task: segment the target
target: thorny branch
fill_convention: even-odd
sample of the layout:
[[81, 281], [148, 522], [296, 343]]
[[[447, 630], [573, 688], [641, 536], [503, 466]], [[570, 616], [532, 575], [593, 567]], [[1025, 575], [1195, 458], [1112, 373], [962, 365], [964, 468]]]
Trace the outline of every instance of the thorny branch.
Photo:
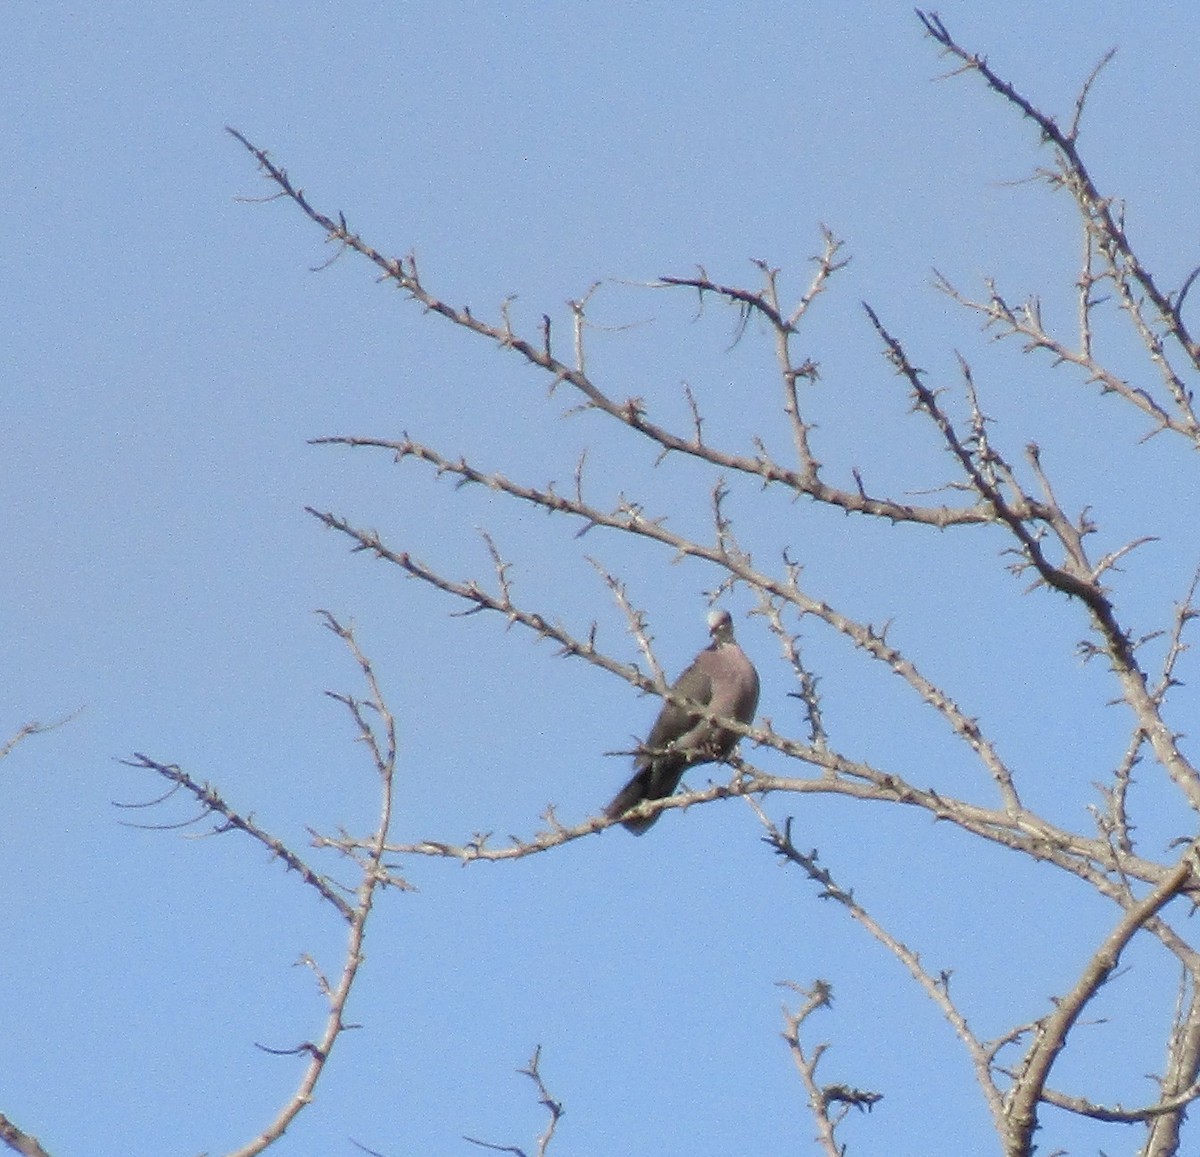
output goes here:
[[969, 1054], [978, 1084], [998, 1129], [1004, 1125], [1004, 1110], [1001, 1092], [996, 1083], [993, 1068], [995, 1046], [990, 1048], [976, 1036], [950, 996], [948, 973], [933, 974], [926, 970], [917, 954], [890, 932], [863, 907], [851, 893], [837, 884], [828, 870], [820, 865], [816, 850], [805, 854], [792, 840], [792, 822], [789, 817], [782, 829], [769, 819], [755, 800], [749, 800], [767, 834], [763, 841], [784, 859], [799, 866], [813, 881], [821, 886], [821, 896], [835, 901], [846, 909], [850, 916], [904, 966], [918, 986], [935, 1004], [952, 1027]]
[[[534, 1157], [545, 1157], [559, 1121], [564, 1114], [563, 1105], [549, 1091], [540, 1073], [541, 1046], [537, 1045], [526, 1068], [517, 1071], [522, 1075], [527, 1076], [534, 1082], [537, 1092], [539, 1103], [547, 1110], [549, 1119], [546, 1128], [538, 1139]], [[529, 1157], [524, 1150], [517, 1146], [500, 1145], [467, 1136], [463, 1138], [470, 1143], [489, 1150], [510, 1153], [517, 1157]]]
[[780, 984], [805, 998], [796, 1011], [784, 1006], [785, 1031], [783, 1035], [805, 1088], [810, 1110], [818, 1127], [817, 1141], [828, 1157], [843, 1157], [845, 1149], [837, 1143], [836, 1129], [852, 1107], [867, 1112], [882, 1099], [882, 1094], [851, 1088], [842, 1084], [822, 1085], [817, 1079], [817, 1068], [827, 1049], [825, 1044], [816, 1046], [809, 1055], [800, 1038], [800, 1028], [814, 1011], [832, 1005], [832, 987], [824, 980], [816, 980], [811, 989], [806, 990], [791, 981]]
[[[1084, 106], [1094, 81], [1115, 53], [1108, 52], [1085, 82], [1078, 97], [1069, 128], [1065, 132], [1054, 118], [1044, 113], [993, 70], [985, 58], [958, 45], [937, 13], [916, 12], [929, 36], [962, 65], [958, 71], [979, 73], [987, 85], [1038, 127], [1042, 141], [1055, 150], [1056, 170], [1043, 174], [1052, 186], [1064, 188], [1076, 203], [1085, 232], [1084, 264], [1080, 279], [1080, 333], [1077, 349], [1047, 334], [1035, 299], [1016, 310], [1010, 307], [990, 283], [988, 302], [970, 302], [939, 277], [944, 290], [1001, 328], [1001, 334], [1025, 337], [1028, 349], [1046, 349], [1058, 360], [1080, 367], [1107, 392], [1114, 392], [1150, 416], [1158, 429], [1169, 429], [1200, 445], [1200, 425], [1193, 407], [1193, 393], [1171, 362], [1166, 345], [1168, 339], [1183, 352], [1193, 371], [1200, 371], [1200, 346], [1183, 319], [1182, 304], [1199, 271], [1193, 272], [1174, 295], [1164, 291], [1136, 253], [1125, 227], [1123, 207], [1113, 198], [1100, 192], [1077, 147]], [[1135, 387], [1102, 367], [1094, 358], [1091, 338], [1093, 313], [1101, 303], [1091, 291], [1101, 279], [1112, 283], [1116, 296], [1170, 396], [1169, 406], [1156, 402], [1147, 390]], [[1097, 253], [1104, 263], [1101, 272], [1095, 272], [1093, 258]]]
[[[346, 1008], [363, 960], [363, 938], [379, 889], [390, 886], [406, 887], [403, 880], [389, 873], [386, 861], [388, 838], [392, 820], [397, 748], [395, 721], [385, 701], [371, 662], [359, 646], [352, 629], [343, 625], [328, 611], [320, 611], [324, 626], [340, 639], [359, 668], [368, 693], [365, 699], [335, 692], [327, 693], [347, 709], [357, 729], [357, 740], [366, 746], [379, 779], [380, 807], [377, 828], [368, 839], [348, 841], [340, 848], [355, 862], [362, 876], [349, 901], [328, 878], [317, 873], [293, 850], [229, 806], [214, 788], [198, 782], [178, 767], [137, 755], [127, 765], [153, 771], [173, 785], [191, 795], [201, 805], [201, 815], [185, 823], [194, 823], [212, 814], [222, 817], [211, 834], [239, 830], [267, 848], [335, 908], [348, 926], [347, 944], [340, 975], [333, 982], [306, 956], [303, 961], [313, 970], [327, 1003], [327, 1016], [319, 1037], [288, 1049], [264, 1049], [277, 1055], [300, 1055], [309, 1058], [296, 1089], [271, 1122], [253, 1140], [231, 1152], [227, 1157], [255, 1157], [275, 1143], [310, 1102], [334, 1046], [344, 1030], [356, 1027], [345, 1020]], [[319, 847], [341, 846], [313, 833], [313, 843]]]
[[1064, 997], [1057, 1000], [1054, 1012], [1043, 1020], [1017, 1073], [1013, 1087], [1006, 1096], [1005, 1115], [1010, 1153], [1017, 1155], [1032, 1152], [1033, 1135], [1038, 1126], [1038, 1104], [1043, 1099], [1047, 1079], [1056, 1060], [1066, 1046], [1068, 1034], [1084, 1009], [1113, 973], [1125, 948], [1136, 933], [1172, 899], [1197, 872], [1200, 844], [1194, 842], [1167, 876], [1143, 900], [1130, 904], [1112, 931], [1088, 961], [1073, 989]]
[[[1200, 1095], [1200, 1084], [1194, 1082], [1181, 1092], [1166, 1096], [1159, 1104], [1134, 1111], [1109, 1109], [1047, 1089], [1046, 1081], [1055, 1061], [1067, 1045], [1067, 1036], [1083, 1010], [1112, 975], [1127, 944], [1197, 873], [1200, 842], [1194, 842], [1170, 873], [1145, 899], [1130, 903], [1113, 930], [1088, 961], [1072, 991], [1055, 1001], [1055, 1012], [994, 1042], [983, 1043], [973, 1032], [951, 998], [948, 972], [935, 976], [924, 969], [917, 954], [880, 925], [850, 892], [839, 886], [814, 852], [804, 853], [793, 843], [790, 818], [780, 830], [753, 799], [749, 801], [767, 832], [765, 840], [779, 855], [801, 867], [822, 888], [821, 896], [838, 902], [911, 973], [912, 977], [941, 1010], [970, 1054], [976, 1076], [1008, 1154], [1014, 1157], [1032, 1153], [1039, 1104], [1045, 1102], [1100, 1120], [1116, 1122], [1153, 1121], [1178, 1113]], [[1003, 1093], [998, 1082], [998, 1052], [1024, 1035], [1032, 1037], [1030, 1047], [1012, 1077], [1011, 1087]], [[832, 1145], [832, 1130], [822, 1129], [822, 1142]], [[821, 1001], [806, 1007], [805, 1016]], [[807, 1072], [806, 1083], [811, 1083], [812, 1071]], [[814, 1070], [819, 1051], [810, 1064]]]
[[[932, 418], [973, 488], [991, 505], [997, 518], [1011, 534], [1025, 563], [1043, 584], [1085, 604], [1102, 649], [1122, 688], [1123, 697], [1164, 768], [1195, 809], [1200, 810], [1200, 775], [1180, 749], [1175, 732], [1166, 724], [1137, 659], [1129, 632], [1119, 623], [1115, 606], [1099, 580], [1110, 564], [1107, 559], [1093, 564], [1086, 551], [1083, 538], [1094, 529], [1084, 518], [1074, 524], [1060, 507], [1041, 464], [1039, 448], [1031, 443], [1025, 456], [1043, 494], [1038, 500], [1019, 486], [1014, 469], [989, 446], [985, 467], [971, 447], [961, 439], [933, 393], [923, 382], [923, 372], [912, 363], [898, 340], [888, 333], [868, 305], [867, 311], [897, 372], [909, 381], [918, 405]], [[1033, 519], [1061, 548], [1061, 559], [1052, 561], [1045, 547], [1046, 535], [1029, 527]], [[996, 471], [1004, 481], [996, 481]]]
[[[456, 308], [431, 292], [421, 279], [414, 256], [389, 259], [352, 231], [340, 213], [337, 221], [315, 209], [282, 168], [232, 127], [228, 132], [254, 155], [266, 178], [326, 232], [327, 240], [360, 254], [381, 269], [382, 275], [427, 310], [503, 349], [512, 349], [534, 367], [551, 376], [551, 390], [566, 382], [583, 397], [583, 408], [598, 410], [658, 445], [664, 453], [682, 453], [732, 473], [754, 477], [767, 485], [780, 485], [823, 504], [900, 523], [911, 522], [941, 529], [987, 523], [991, 516], [986, 507], [922, 507], [898, 500], [869, 497], [859, 489], [847, 491], [818, 480], [816, 459], [807, 458], [799, 471], [777, 462], [760, 447], [755, 457], [721, 450], [693, 435], [684, 437], [650, 420], [640, 399], [619, 400], [605, 393], [577, 364], [562, 362], [552, 352], [548, 319], [540, 340], [521, 338], [504, 311], [500, 325], [485, 322], [467, 308]], [[746, 309], [748, 301], [775, 326], [785, 384], [816, 373], [810, 363], [792, 365], [789, 343], [808, 305], [804, 301], [787, 317], [770, 304], [773, 274], [768, 271], [766, 290], [754, 291], [719, 285], [701, 278], [662, 280], [663, 286], [680, 285], [703, 289]], [[818, 258], [819, 272], [810, 293], [815, 297], [826, 286], [828, 277], [845, 263], [834, 261], [828, 246], [839, 244], [827, 237], [826, 257]], [[577, 326], [582, 305], [577, 303], [572, 312]]]
[[1103, 1122], [1128, 1124], [1148, 1122], [1167, 1115], [1176, 1113], [1200, 1097], [1200, 1085], [1193, 1084], [1182, 1093], [1165, 1099], [1155, 1104], [1132, 1109], [1096, 1104], [1084, 1098], [1067, 1096], [1050, 1089], [1043, 1089], [1042, 1100], [1056, 1107]]
[[353, 908], [342, 895], [338, 885], [309, 866], [302, 857], [278, 838], [265, 831], [250, 815], [243, 815], [226, 802], [214, 786], [197, 781], [177, 765], [163, 763], [136, 752], [132, 759], [122, 761], [126, 766], [153, 772], [175, 786], [168, 794], [144, 804], [115, 804], [123, 809], [160, 806], [177, 789], [181, 789], [195, 799], [201, 810], [199, 814], [176, 824], [152, 826], [176, 828], [196, 825], [213, 815], [221, 817], [205, 835], [219, 835], [239, 830], [262, 845], [290, 871], [296, 871], [303, 882], [317, 891], [324, 900], [332, 905], [348, 923], [353, 917]]

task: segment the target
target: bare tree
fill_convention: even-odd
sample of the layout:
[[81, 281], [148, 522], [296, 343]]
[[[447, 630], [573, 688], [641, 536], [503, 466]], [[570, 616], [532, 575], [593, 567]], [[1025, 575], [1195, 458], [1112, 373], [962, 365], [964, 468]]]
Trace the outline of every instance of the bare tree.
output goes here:
[[[1147, 535], [1100, 547], [1103, 494], [1080, 512], [1062, 504], [1065, 480], [1033, 441], [1014, 454], [989, 418], [989, 394], [960, 355], [956, 380], [936, 381], [887, 322], [884, 304], [864, 305], [864, 329], [944, 452], [948, 470], [932, 490], [876, 490], [858, 466], [826, 466], [810, 413], [820, 361], [802, 352], [810, 309], [833, 288], [847, 261], [841, 241], [826, 228], [807, 288], [789, 292], [782, 272], [762, 261], [748, 286], [713, 277], [703, 270], [620, 291], [675, 295], [732, 310], [739, 340], [771, 343], [778, 428], [741, 447], [712, 434], [699, 398], [687, 391], [690, 421], [679, 426], [655, 416], [662, 401], [627, 396], [589, 369], [595, 287], [570, 305], [568, 325], [519, 326], [506, 303], [489, 320], [431, 287], [413, 256], [390, 257], [364, 240], [341, 214], [322, 213], [266, 151], [230, 130], [254, 156], [271, 188], [321, 229], [336, 251], [358, 254], [430, 316], [517, 358], [575, 413], [599, 415], [664, 460], [686, 459], [708, 474], [708, 530], [701, 535], [674, 528], [672, 514], [625, 491], [614, 504], [595, 498], [612, 479], [596, 480], [581, 459], [566, 490], [499, 472], [410, 437], [327, 436], [319, 444], [374, 451], [554, 516], [585, 533], [619, 535], [643, 545], [656, 563], [674, 559], [707, 569], [714, 601], [734, 590], [747, 592], [778, 646], [802, 714], [799, 727], [720, 720], [744, 740], [715, 782], [639, 806], [645, 816], [742, 797], [758, 816], [766, 848], [806, 877], [903, 968], [957, 1034], [1005, 1157], [1029, 1156], [1050, 1109], [1140, 1131], [1140, 1154], [1161, 1157], [1185, 1151], [1182, 1135], [1189, 1107], [1200, 1094], [1200, 957], [1187, 922], [1200, 886], [1200, 843], [1189, 835], [1163, 851], [1139, 837], [1139, 787], [1168, 785], [1179, 830], [1193, 832], [1200, 803], [1200, 771], [1188, 757], [1173, 709], [1195, 610], [1196, 579], [1151, 629], [1137, 628], [1115, 594], [1115, 578]], [[1028, 784], [966, 704], [973, 691], [942, 686], [927, 670], [920, 653], [806, 581], [804, 551], [783, 527], [770, 549], [745, 545], [731, 510], [761, 494], [778, 494], [869, 523], [888, 523], [924, 543], [936, 532], [960, 537], [985, 558], [1002, 537], [1015, 595], [1040, 599], [1085, 631], [1079, 655], [1105, 669], [1109, 696], [1123, 713], [1124, 745], [1104, 772], [1089, 826], [1070, 826], [1027, 804]], [[1068, 876], [1109, 904], [1109, 929], [1084, 952], [1073, 982], [1048, 1007], [1015, 1009], [1006, 1031], [985, 1039], [949, 982], [793, 835], [793, 821], [767, 809], [809, 794], [908, 808]], [[1130, 407], [1143, 427], [1146, 454], [1180, 437], [1200, 449], [1193, 393], [1200, 352], [1183, 312], [1199, 268], [1171, 290], [1135, 247], [1118, 197], [1100, 188], [1078, 146], [1086, 100], [1107, 57], [1086, 81], [1065, 123], [1045, 113], [955, 38], [935, 14], [918, 13], [922, 26], [959, 74], [976, 78], [1036, 128], [1050, 161], [1036, 175], [1073, 205], [1081, 228], [1081, 263], [1074, 283], [1075, 319], [1069, 328], [1046, 321], [1038, 298], [1013, 303], [994, 279], [975, 292], [938, 276], [936, 286], [999, 341], [1017, 343], [1031, 363]], [[239, 830], [270, 849], [346, 921], [350, 938], [340, 978], [317, 977], [330, 1009], [321, 1033], [296, 1048], [311, 1059], [294, 1097], [238, 1156], [266, 1150], [307, 1103], [344, 1024], [342, 1014], [361, 959], [361, 937], [379, 887], [407, 885], [388, 863], [400, 856], [425, 856], [472, 864], [545, 854], [614, 824], [599, 812], [570, 825], [548, 811], [544, 829], [499, 845], [486, 835], [389, 842], [395, 728], [370, 665], [350, 633], [330, 617], [327, 625], [349, 645], [370, 690], [365, 701], [342, 695], [382, 783], [381, 819], [370, 838], [314, 834], [314, 845], [351, 859], [361, 878], [351, 895], [178, 767], [140, 755], [133, 761], [194, 798], [220, 831]], [[556, 606], [526, 603], [512, 579], [510, 560], [490, 537], [491, 575], [457, 578], [343, 513], [310, 507], [311, 515], [359, 550], [442, 592], [464, 613], [488, 613], [639, 690], [672, 699], [647, 616], [624, 576], [593, 560], [640, 655], [636, 664], [603, 642], [598, 622], [564, 626]], [[1076, 1030], [1136, 941], [1155, 946], [1180, 977], [1172, 1021], [1164, 1035], [1157, 1096], [1143, 1104], [1134, 1091], [1120, 1105], [1060, 1080], [1063, 1059], [1090, 1046]], [[885, 766], [855, 753], [855, 738], [828, 724], [819, 669], [808, 661], [808, 631], [837, 641], [863, 664], [898, 677], [916, 712], [930, 712], [977, 768], [977, 790], [956, 793], [917, 752], [899, 745]], [[800, 1004], [784, 1008], [784, 1034], [825, 1154], [847, 1152], [838, 1132], [850, 1109], [869, 1110], [881, 1093], [825, 1080], [820, 1070], [829, 1045], [804, 1043], [812, 1015], [830, 1002], [830, 983], [791, 984]], [[562, 1109], [543, 1083], [537, 1052], [526, 1071], [551, 1119], [535, 1150], [548, 1151]], [[1107, 350], [1140, 349], [1136, 374], [1115, 366]], [[520, 1154], [521, 1148], [476, 1141], [488, 1148]]]

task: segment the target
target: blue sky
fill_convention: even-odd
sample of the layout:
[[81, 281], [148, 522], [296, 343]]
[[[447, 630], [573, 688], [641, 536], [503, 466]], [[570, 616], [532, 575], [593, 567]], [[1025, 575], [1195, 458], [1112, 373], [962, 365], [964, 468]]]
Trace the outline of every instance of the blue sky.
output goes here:
[[[952, 80], [907, 4], [582, 5], [265, 4], [37, 6], [12, 23], [0, 89], [1, 300], [7, 321], [0, 485], [0, 734], [79, 711], [66, 727], [28, 741], [0, 766], [0, 961], [0, 1109], [59, 1155], [221, 1152], [251, 1137], [290, 1091], [295, 1062], [265, 1056], [253, 1042], [288, 1047], [313, 1033], [322, 1007], [298, 955], [337, 962], [342, 929], [255, 846], [126, 828], [110, 802], [151, 799], [159, 785], [118, 763], [135, 750], [182, 765], [282, 837], [303, 846], [307, 829], [368, 831], [375, 807], [372, 774], [327, 688], [359, 692], [352, 663], [311, 612], [323, 606], [354, 622], [401, 722], [400, 840], [533, 832], [548, 801], [572, 822], [598, 810], [625, 777], [625, 763], [604, 756], [647, 728], [655, 707], [622, 684], [454, 606], [322, 532], [303, 506], [340, 511], [457, 577], [487, 574], [482, 525], [511, 557], [520, 594], [578, 629], [594, 617], [613, 650], [635, 656], [585, 550], [623, 575], [673, 673], [702, 645], [709, 572], [521, 512], [376, 456], [307, 444], [328, 434], [411, 435], [532, 484], [566, 480], [587, 446], [601, 502], [624, 489], [698, 527], [711, 478], [653, 456], [556, 397], [517, 363], [424, 316], [349, 255], [314, 274], [331, 253], [293, 206], [246, 202], [270, 192], [225, 124], [269, 150], [313, 200], [387, 253], [416, 253], [431, 289], [491, 317], [511, 294], [515, 321], [530, 331], [597, 280], [591, 365], [618, 396], [643, 395], [667, 421], [686, 422], [680, 386], [693, 384], [721, 438], [744, 449], [755, 432], [783, 451], [767, 336], [753, 329], [734, 347], [735, 317], [632, 284], [703, 265], [717, 279], [754, 284], [753, 257], [781, 266], [793, 293], [804, 286], [824, 222], [854, 259], [810, 318], [819, 454], [843, 484], [856, 464], [883, 490], [939, 486], [949, 467], [879, 355], [858, 303], [867, 298], [923, 366], [953, 385], [956, 348], [967, 354], [1010, 454], [1039, 441], [1069, 509], [1095, 501], [1105, 543], [1162, 535], [1114, 581], [1133, 624], [1162, 627], [1198, 560], [1188, 536], [1197, 489], [1184, 446], [1141, 442], [1138, 418], [1006, 346], [993, 345], [930, 284], [934, 266], [973, 291], [994, 274], [1013, 300], [1041, 293], [1048, 319], [1069, 319], [1080, 244], [1067, 202], [1024, 178], [1047, 161], [1032, 131], [970, 76]], [[867, 938], [762, 849], [754, 817], [736, 801], [669, 815], [642, 841], [617, 830], [514, 866], [405, 862], [416, 893], [383, 898], [352, 1012], [365, 1027], [344, 1037], [316, 1103], [278, 1152], [351, 1152], [349, 1136], [388, 1155], [471, 1152], [462, 1134], [530, 1147], [543, 1117], [517, 1069], [540, 1042], [544, 1078], [568, 1108], [552, 1153], [806, 1153], [813, 1129], [782, 1042], [777, 980], [830, 979], [837, 999], [812, 1030], [834, 1044], [827, 1076], [886, 1093], [844, 1139], [890, 1154], [986, 1151], [987, 1126], [964, 1059], [938, 1015]], [[907, 534], [744, 493], [733, 499], [750, 543], [802, 553], [813, 589], [894, 633], [997, 737], [1036, 805], [1077, 826], [1127, 733], [1103, 674], [1074, 657], [1083, 620], [1005, 574], [1001, 544]], [[776, 800], [841, 880], [955, 981], [974, 1020], [991, 1032], [1042, 1013], [1112, 914], [1052, 875], [911, 816], [807, 796]], [[1197, 263], [1195, 7], [1051, 3], [941, 5], [948, 27], [1044, 108], [1063, 115], [1102, 52], [1120, 46], [1094, 93], [1081, 143], [1103, 188], [1127, 198], [1130, 230], [1169, 287]], [[814, 631], [810, 656], [825, 676], [831, 726], [854, 753], [963, 794], [986, 795], [977, 771], [899, 688]], [[737, 597], [740, 636], [763, 672], [763, 711], [783, 727], [793, 704], [774, 641]], [[1159, 1062], [1135, 1024], [1165, 1015], [1132, 978], [1110, 1000], [1130, 1002], [1104, 1046]], [[1059, 1121], [1055, 1143], [1096, 1148], [1100, 1134]], [[1165, 802], [1158, 847], [1188, 821]], [[926, 1133], [932, 1097], [945, 1110], [935, 1144]], [[1151, 1094], [1100, 1084], [1112, 1101]]]

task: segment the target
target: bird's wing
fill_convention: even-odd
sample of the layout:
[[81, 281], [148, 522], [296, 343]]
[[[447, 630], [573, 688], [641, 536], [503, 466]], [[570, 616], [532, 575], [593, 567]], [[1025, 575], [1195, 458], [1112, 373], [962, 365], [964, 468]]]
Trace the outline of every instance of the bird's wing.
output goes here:
[[[705, 718], [681, 703], [665, 701], [643, 747], [650, 753], [660, 752], [673, 745], [684, 751], [691, 744], [692, 732], [706, 724]], [[713, 680], [704, 659], [712, 653], [705, 651], [687, 668], [671, 688], [673, 693], [701, 706], [709, 706], [714, 694]]]

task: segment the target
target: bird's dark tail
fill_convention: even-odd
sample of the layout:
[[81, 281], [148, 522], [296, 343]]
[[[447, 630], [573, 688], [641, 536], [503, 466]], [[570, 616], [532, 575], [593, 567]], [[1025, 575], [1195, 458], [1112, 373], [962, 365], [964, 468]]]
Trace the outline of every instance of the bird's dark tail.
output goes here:
[[[607, 807], [604, 812], [605, 816], [610, 819], [618, 819], [631, 809], [652, 796], [648, 794], [651, 784], [652, 768], [646, 767], [638, 770]], [[635, 817], [622, 821], [622, 826], [635, 835], [642, 835], [656, 822], [661, 812], [647, 817]]]

